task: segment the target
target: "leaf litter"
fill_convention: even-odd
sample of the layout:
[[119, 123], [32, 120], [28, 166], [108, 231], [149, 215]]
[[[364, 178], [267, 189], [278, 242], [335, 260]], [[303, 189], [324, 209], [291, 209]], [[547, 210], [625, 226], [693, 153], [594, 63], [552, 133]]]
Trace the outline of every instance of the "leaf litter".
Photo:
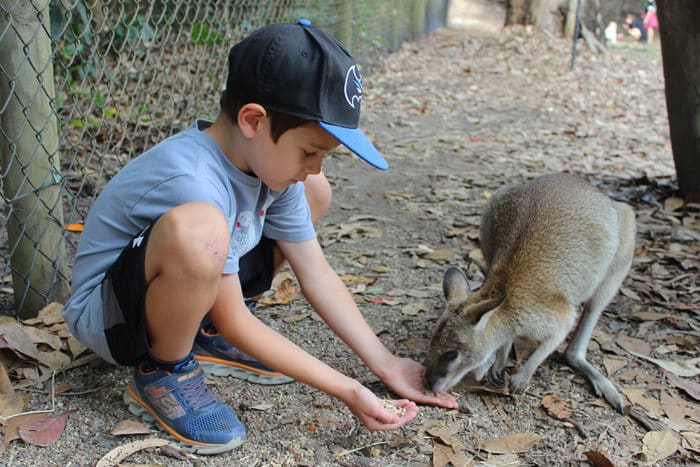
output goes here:
[[[352, 414], [336, 401], [306, 386], [261, 387], [226, 378], [206, 378], [215, 392], [234, 409], [248, 429], [249, 439], [234, 452], [195, 460], [198, 465], [240, 464], [375, 465], [418, 463], [431, 465], [557, 465], [590, 461], [597, 465], [638, 465], [656, 460], [671, 465], [691, 465], [700, 459], [700, 417], [697, 376], [700, 320], [700, 206], [680, 200], [675, 183], [658, 45], [642, 49], [626, 42], [600, 56], [582, 48], [575, 73], [569, 72], [570, 42], [523, 28], [511, 28], [494, 37], [473, 37], [461, 31], [443, 29], [386, 57], [368, 74], [362, 124], [392, 165], [388, 173], [373, 172], [341, 149], [329, 157], [324, 169], [334, 188], [334, 204], [317, 231], [331, 264], [343, 276], [369, 322], [391, 351], [422, 361], [431, 331], [444, 306], [440, 280], [447, 265], [461, 266], [476, 288], [483, 279], [478, 241], [479, 209], [495, 189], [506, 183], [521, 181], [549, 172], [569, 171], [581, 174], [607, 194], [634, 207], [637, 215], [637, 248], [631, 273], [596, 327], [587, 356], [593, 365], [605, 371], [631, 404], [630, 414], [620, 415], [594, 395], [587, 383], [553, 355], [537, 371], [525, 394], [513, 396], [476, 384], [457, 391], [459, 411], [422, 407], [417, 419], [398, 432], [372, 433], [356, 426]], [[38, 448], [15, 441], [6, 443], [12, 418], [5, 427], [4, 452], [20, 466], [72, 462], [93, 465], [114, 448], [121, 452], [109, 460], [129, 458], [139, 463], [163, 463], [160, 453], [144, 448], [164, 441], [151, 437], [124, 444], [124, 437], [145, 435], [109, 433], [118, 421], [133, 421], [120, 399], [131, 370], [100, 363], [71, 339], [55, 308], [35, 323], [0, 321], [0, 355], [16, 393], [30, 398], [11, 410], [19, 413], [47, 406], [50, 391], [36, 390], [55, 373], [59, 383], [76, 390], [57, 393], [61, 412], [73, 414], [60, 437], [48, 447]], [[362, 381], [383, 399], [397, 399], [325, 325], [305, 303], [295, 279], [280, 275], [258, 312], [262, 320], [335, 368]], [[167, 463], [189, 465], [192, 459], [169, 459]], [[585, 426], [588, 436], [583, 436], [572, 422]]]

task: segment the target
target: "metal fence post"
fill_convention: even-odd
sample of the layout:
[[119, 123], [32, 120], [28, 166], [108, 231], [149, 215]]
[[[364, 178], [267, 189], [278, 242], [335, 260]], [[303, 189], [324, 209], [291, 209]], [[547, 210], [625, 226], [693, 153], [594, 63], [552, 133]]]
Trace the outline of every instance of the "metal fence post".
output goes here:
[[341, 4], [341, 18], [339, 40], [347, 50], [353, 52], [353, 30], [354, 26], [353, 21], [355, 19], [354, 14], [354, 6], [352, 0], [347, 0]]
[[0, 106], [0, 154], [2, 165], [2, 193], [7, 202], [8, 250], [11, 262], [16, 312], [22, 318], [34, 316], [47, 302], [63, 299], [68, 291], [65, 256], [63, 245], [63, 221], [57, 119], [51, 105], [54, 95], [54, 77], [52, 65], [48, 1], [32, 2], [20, 2], [13, 0], [0, 0]]
[[426, 0], [413, 0], [413, 8], [411, 14], [411, 40], [415, 40], [423, 35], [425, 30], [426, 10]]

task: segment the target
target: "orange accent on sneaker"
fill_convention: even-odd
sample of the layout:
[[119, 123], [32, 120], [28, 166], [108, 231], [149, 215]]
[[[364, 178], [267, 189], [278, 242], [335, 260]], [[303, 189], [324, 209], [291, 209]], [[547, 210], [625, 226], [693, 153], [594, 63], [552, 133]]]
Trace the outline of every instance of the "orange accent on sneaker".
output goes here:
[[227, 366], [240, 368], [246, 371], [257, 374], [266, 376], [277, 377], [282, 377], [286, 376], [283, 373], [275, 371], [268, 371], [264, 370], [238, 362], [234, 362], [230, 360], [221, 359], [209, 356], [195, 355], [195, 360], [199, 361], [203, 361]]
[[127, 389], [130, 396], [157, 421], [162, 428], [170, 435], [179, 441], [188, 444], [198, 446], [207, 447], [216, 445], [207, 443], [203, 443], [186, 438], [179, 434], [160, 418], [157, 413], [146, 404], [139, 396], [136, 390], [134, 390], [131, 382]]

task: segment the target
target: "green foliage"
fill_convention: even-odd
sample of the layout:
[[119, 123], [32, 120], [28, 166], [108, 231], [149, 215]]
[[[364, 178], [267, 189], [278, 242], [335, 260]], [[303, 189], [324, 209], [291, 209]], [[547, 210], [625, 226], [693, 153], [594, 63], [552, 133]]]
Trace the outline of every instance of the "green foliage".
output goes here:
[[91, 53], [96, 43], [96, 37], [90, 26], [90, 14], [82, 1], [77, 1], [71, 10], [65, 10], [59, 2], [51, 2], [50, 9], [51, 37], [57, 49], [58, 58], [55, 62], [54, 71], [56, 76], [65, 77], [69, 87], [73, 86], [75, 81], [82, 81], [88, 76], [96, 74], [100, 59], [100, 55]]
[[203, 23], [193, 23], [191, 30], [191, 39], [194, 44], [205, 45], [209, 47], [213, 47], [219, 45], [223, 42], [223, 36], [217, 31], [211, 28], [207, 25]]
[[155, 37], [155, 31], [148, 21], [144, 14], [134, 11], [131, 16], [127, 16], [121, 19], [114, 29], [114, 35], [113, 48], [108, 52], [123, 52], [125, 49], [139, 57], [145, 55], [146, 49], [144, 45], [153, 41]]

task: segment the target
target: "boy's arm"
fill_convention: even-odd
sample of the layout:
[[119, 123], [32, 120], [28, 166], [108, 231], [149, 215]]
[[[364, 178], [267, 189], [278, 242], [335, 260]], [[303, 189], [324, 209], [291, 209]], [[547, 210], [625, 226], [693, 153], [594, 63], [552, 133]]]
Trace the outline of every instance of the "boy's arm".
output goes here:
[[348, 344], [352, 349], [380, 379], [401, 396], [417, 402], [451, 408], [458, 407], [454, 397], [448, 393], [426, 394], [422, 381], [425, 369], [421, 364], [410, 359], [397, 357], [388, 351], [370, 327], [341, 279], [328, 263], [317, 240], [313, 239], [305, 242], [277, 242], [298, 278], [304, 294], [309, 302], [324, 320], [342, 340]]
[[307, 353], [257, 319], [245, 306], [238, 275], [222, 275], [218, 294], [210, 313], [210, 318], [224, 339], [239, 349], [257, 359], [267, 366], [274, 368], [299, 381], [319, 389], [344, 402], [369, 430], [392, 430], [404, 425], [417, 415], [418, 409], [414, 403], [408, 400], [395, 401], [397, 406], [405, 408], [405, 413], [400, 416], [386, 409], [374, 394], [355, 380], [338, 372]]

